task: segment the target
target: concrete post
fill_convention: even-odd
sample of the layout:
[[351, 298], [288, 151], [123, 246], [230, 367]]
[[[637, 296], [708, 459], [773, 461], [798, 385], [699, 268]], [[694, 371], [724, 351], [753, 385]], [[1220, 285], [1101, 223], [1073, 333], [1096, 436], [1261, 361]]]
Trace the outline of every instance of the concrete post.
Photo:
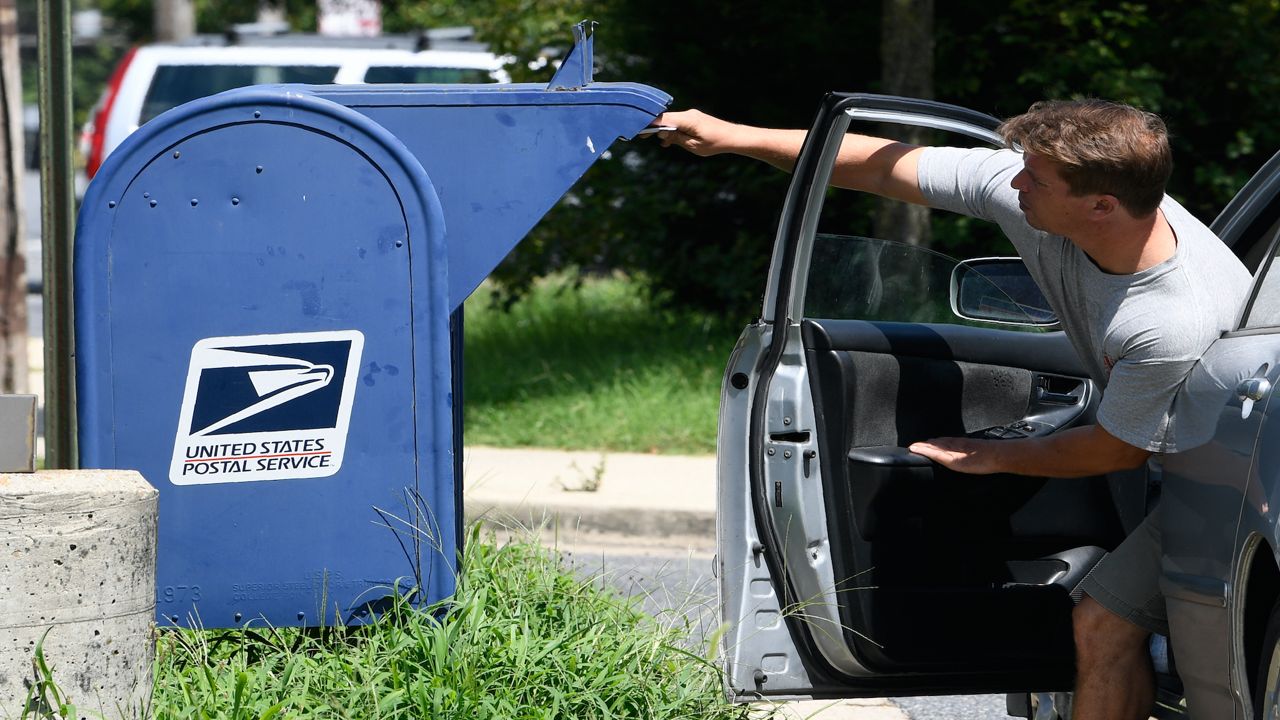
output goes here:
[[0, 474], [0, 717], [20, 717], [36, 675], [33, 666], [34, 651], [43, 636], [43, 654], [64, 700], [76, 706], [78, 716], [99, 715], [106, 718], [142, 717], [151, 697], [154, 651], [155, 561], [157, 493], [137, 472], [114, 470], [42, 471], [34, 474]]

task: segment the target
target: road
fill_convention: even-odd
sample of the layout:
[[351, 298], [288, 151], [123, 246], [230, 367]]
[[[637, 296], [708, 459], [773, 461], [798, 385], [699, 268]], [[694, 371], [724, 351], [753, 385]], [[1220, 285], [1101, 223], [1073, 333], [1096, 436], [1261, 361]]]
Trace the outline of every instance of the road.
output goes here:
[[[562, 538], [558, 546], [566, 559], [583, 577], [606, 580], [620, 594], [643, 597], [642, 608], [664, 622], [687, 622], [694, 631], [694, 642], [699, 652], [706, 651], [705, 638], [716, 626], [716, 585], [712, 573], [713, 541], [700, 538], [675, 538], [673, 542], [651, 544], [639, 543], [632, 538], [601, 536], [596, 535], [582, 540]], [[1004, 695], [979, 695], [975, 696], [944, 696], [892, 699], [911, 720], [1007, 720]]]

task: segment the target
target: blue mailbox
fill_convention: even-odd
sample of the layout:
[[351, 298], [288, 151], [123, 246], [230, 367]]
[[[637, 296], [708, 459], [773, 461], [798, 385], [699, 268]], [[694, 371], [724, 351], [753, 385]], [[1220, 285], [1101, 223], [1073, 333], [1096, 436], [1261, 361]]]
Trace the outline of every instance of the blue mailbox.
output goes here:
[[80, 212], [75, 251], [77, 378], [81, 466], [137, 469], [160, 490], [157, 614], [160, 623], [228, 627], [262, 619], [276, 626], [362, 622], [396, 586], [417, 585], [430, 603], [454, 592], [461, 496], [458, 473], [461, 414], [453, 365], [461, 338], [451, 334], [451, 317], [465, 298], [614, 140], [633, 136], [665, 108], [670, 96], [643, 85], [590, 83], [590, 37], [580, 40], [550, 87], [527, 85], [264, 86], [232, 91], [184, 105], [147, 123], [114, 152], [89, 188]]

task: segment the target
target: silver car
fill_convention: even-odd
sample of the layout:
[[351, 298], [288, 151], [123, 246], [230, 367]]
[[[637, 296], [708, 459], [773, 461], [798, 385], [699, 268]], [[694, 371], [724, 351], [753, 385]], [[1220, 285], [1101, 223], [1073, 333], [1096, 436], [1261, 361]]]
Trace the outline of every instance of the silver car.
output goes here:
[[[1161, 717], [1280, 718], [1280, 575], [1276, 553], [1280, 427], [1267, 421], [1272, 386], [1280, 375], [1280, 267], [1272, 269], [1280, 226], [1280, 156], [1267, 163], [1211, 226], [1256, 275], [1238, 326], [1209, 348], [1180, 393], [1178, 411], [1199, 426], [1199, 445], [1131, 472], [1081, 479], [956, 475], [904, 450], [912, 441], [939, 436], [1023, 437], [1048, 434], [1092, 421], [1100, 395], [1018, 259], [986, 258], [961, 263], [892, 234], [909, 223], [880, 222], [876, 233], [870, 216], [887, 212], [858, 194], [827, 190], [832, 163], [847, 129], [882, 134], [898, 129], [927, 133], [926, 144], [1000, 145], [995, 118], [951, 106], [896, 97], [832, 94], [824, 101], [799, 158], [780, 221], [761, 317], [739, 339], [724, 377], [719, 436], [719, 578], [727, 691], [732, 699], [1008, 693], [1010, 715], [1065, 718], [1075, 668], [1070, 614], [1083, 578], [1159, 501], [1163, 518], [1163, 578], [1172, 636], [1152, 638]], [[939, 226], [932, 247], [987, 248], [1001, 236], [994, 226], [969, 220]]]

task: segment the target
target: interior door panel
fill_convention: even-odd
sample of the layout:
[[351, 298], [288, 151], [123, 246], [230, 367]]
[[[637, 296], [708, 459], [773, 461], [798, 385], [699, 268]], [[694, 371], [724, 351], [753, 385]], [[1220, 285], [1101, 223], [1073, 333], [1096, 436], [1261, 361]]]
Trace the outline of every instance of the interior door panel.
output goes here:
[[1062, 333], [1029, 333], [961, 326], [838, 320], [804, 320], [803, 340], [817, 412], [834, 568], [841, 583], [840, 616], [853, 653], [872, 671], [885, 674], [998, 672], [1013, 669], [1036, 672], [1049, 684], [1068, 685], [1072, 672], [1073, 650], [1070, 620], [1074, 589], [1099, 557], [1123, 538], [1124, 531], [1107, 478], [1051, 479], [1002, 475], [978, 476], [955, 474], [905, 450], [914, 441], [943, 436], [1041, 435], [1092, 421], [1098, 395]]

